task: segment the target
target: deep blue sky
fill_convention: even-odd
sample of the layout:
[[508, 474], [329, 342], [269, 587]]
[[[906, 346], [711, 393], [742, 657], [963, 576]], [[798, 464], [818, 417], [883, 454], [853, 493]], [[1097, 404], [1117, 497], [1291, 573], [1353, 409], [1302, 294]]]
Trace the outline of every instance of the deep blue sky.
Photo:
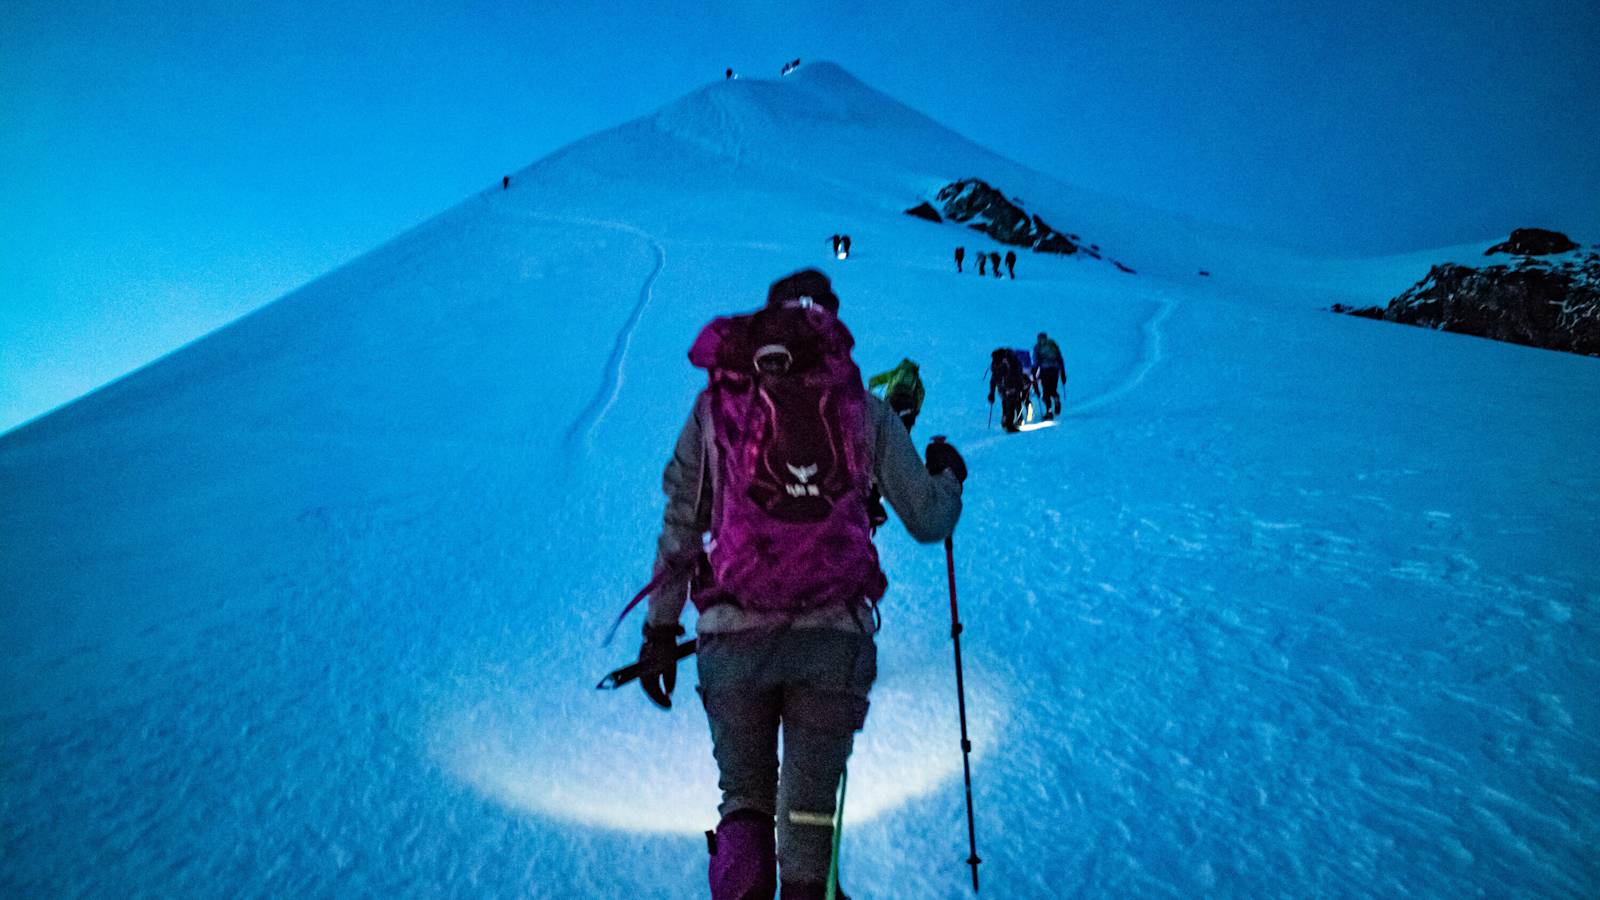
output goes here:
[[864, 2], [460, 4], [451, 12], [394, 2], [215, 3], [10, 0], [0, 26], [0, 430], [22, 422], [301, 284], [569, 141], [646, 112], [720, 75], [723, 66], [770, 77], [787, 58], [827, 59], [999, 152], [1070, 181], [1302, 245], [1348, 254], [1389, 252], [1486, 239], [1522, 224], [1544, 224], [1600, 241], [1600, 3], [1583, 2], [1191, 2], [934, 4]]

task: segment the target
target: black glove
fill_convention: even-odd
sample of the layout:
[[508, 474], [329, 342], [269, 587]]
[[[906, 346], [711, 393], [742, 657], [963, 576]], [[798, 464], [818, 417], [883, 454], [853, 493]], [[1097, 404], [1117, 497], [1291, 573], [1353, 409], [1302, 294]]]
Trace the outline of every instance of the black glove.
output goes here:
[[930, 474], [935, 475], [945, 471], [951, 471], [960, 481], [964, 482], [967, 476], [967, 469], [963, 459], [957, 450], [950, 444], [941, 438], [935, 438], [927, 447], [925, 452], [926, 466]]
[[644, 640], [639, 653], [641, 668], [640, 684], [645, 694], [654, 704], [663, 709], [671, 709], [671, 695], [675, 687], [677, 662], [676, 638], [684, 634], [684, 628], [678, 624], [655, 626], [646, 623], [643, 629]]
[[883, 504], [880, 491], [874, 486], [867, 499], [867, 507], [870, 529], [875, 532], [877, 528], [887, 522], [888, 514]]

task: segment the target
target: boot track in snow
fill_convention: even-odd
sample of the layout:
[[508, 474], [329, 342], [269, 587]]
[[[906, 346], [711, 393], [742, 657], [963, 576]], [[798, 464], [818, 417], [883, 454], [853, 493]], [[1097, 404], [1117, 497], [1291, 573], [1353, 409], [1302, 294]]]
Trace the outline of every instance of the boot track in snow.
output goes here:
[[569, 447], [581, 443], [586, 449], [591, 445], [593, 433], [604, 420], [620, 394], [625, 379], [624, 368], [629, 347], [637, 327], [652, 299], [654, 283], [665, 267], [667, 254], [661, 242], [651, 234], [628, 224], [606, 220], [580, 219], [525, 213], [528, 217], [547, 222], [610, 229], [623, 232], [647, 242], [655, 252], [656, 263], [639, 290], [638, 299], [617, 334], [611, 351], [603, 367], [600, 384], [594, 396], [564, 432], [564, 441]]
[[1141, 327], [1143, 338], [1139, 357], [1129, 375], [1118, 385], [1096, 396], [1066, 408], [1062, 415], [1078, 414], [1095, 410], [1125, 396], [1141, 386], [1147, 376], [1164, 358], [1164, 323], [1179, 304], [1175, 298], [1161, 296], [1158, 308]]

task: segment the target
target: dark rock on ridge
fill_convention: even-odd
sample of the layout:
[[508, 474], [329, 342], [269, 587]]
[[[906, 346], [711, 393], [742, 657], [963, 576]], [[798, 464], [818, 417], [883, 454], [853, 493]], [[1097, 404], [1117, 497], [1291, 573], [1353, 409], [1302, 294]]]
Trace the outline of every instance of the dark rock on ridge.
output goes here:
[[1078, 247], [1064, 235], [1051, 228], [1038, 216], [1031, 216], [997, 189], [978, 179], [967, 179], [944, 186], [936, 196], [946, 218], [987, 234], [1000, 243], [1067, 255], [1075, 253]]
[[[1520, 257], [1509, 263], [1499, 263], [1479, 268], [1452, 263], [1433, 265], [1424, 279], [1391, 301], [1380, 311], [1383, 320], [1473, 335], [1535, 347], [1600, 356], [1600, 252], [1586, 251], [1558, 233], [1532, 229], [1518, 229], [1509, 240], [1490, 249], [1490, 253], [1514, 253]], [[1331, 311], [1376, 318], [1379, 308], [1358, 309], [1336, 304]], [[1565, 252], [1547, 249], [1567, 245]]]
[[1579, 248], [1567, 236], [1559, 232], [1536, 228], [1518, 228], [1513, 231], [1507, 241], [1494, 245], [1485, 252], [1485, 256], [1501, 253], [1530, 256], [1537, 256], [1566, 253]]
[[[1036, 252], [1071, 256], [1081, 251], [1097, 260], [1103, 259], [1098, 245], [1084, 247], [1078, 235], [1058, 232], [1037, 215], [1024, 210], [1018, 197], [1007, 198], [1000, 190], [979, 179], [964, 179], [941, 187], [935, 198], [939, 208], [925, 202], [904, 212], [936, 222], [941, 211], [944, 218], [986, 235], [999, 243], [1031, 249]], [[1121, 271], [1135, 275], [1134, 269], [1115, 260], [1108, 260]]]
[[1340, 303], [1334, 303], [1329, 309], [1333, 312], [1365, 318], [1380, 320], [1384, 318], [1384, 308], [1379, 306], [1363, 307], [1355, 307]]
[[1589, 253], [1585, 259], [1551, 267], [1526, 259], [1513, 266], [1498, 265], [1480, 269], [1452, 264], [1434, 265], [1423, 280], [1389, 303], [1383, 319], [1537, 347], [1600, 356], [1600, 254]]

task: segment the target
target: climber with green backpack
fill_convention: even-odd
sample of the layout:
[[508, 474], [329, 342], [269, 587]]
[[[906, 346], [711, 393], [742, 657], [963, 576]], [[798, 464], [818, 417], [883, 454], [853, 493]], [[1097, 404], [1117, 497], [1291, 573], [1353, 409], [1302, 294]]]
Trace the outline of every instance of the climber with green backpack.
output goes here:
[[[925, 395], [925, 390], [921, 381], [918, 364], [906, 357], [892, 369], [873, 376], [867, 382], [868, 391], [874, 393], [883, 388], [881, 396], [900, 419], [909, 434], [919, 414]], [[874, 533], [889, 518], [879, 490], [875, 484], [867, 498], [870, 525]]]
[[875, 392], [881, 387], [883, 391], [879, 394], [901, 419], [909, 433], [921, 409], [926, 392], [921, 381], [918, 364], [906, 357], [894, 368], [871, 377], [867, 383], [868, 390]]

